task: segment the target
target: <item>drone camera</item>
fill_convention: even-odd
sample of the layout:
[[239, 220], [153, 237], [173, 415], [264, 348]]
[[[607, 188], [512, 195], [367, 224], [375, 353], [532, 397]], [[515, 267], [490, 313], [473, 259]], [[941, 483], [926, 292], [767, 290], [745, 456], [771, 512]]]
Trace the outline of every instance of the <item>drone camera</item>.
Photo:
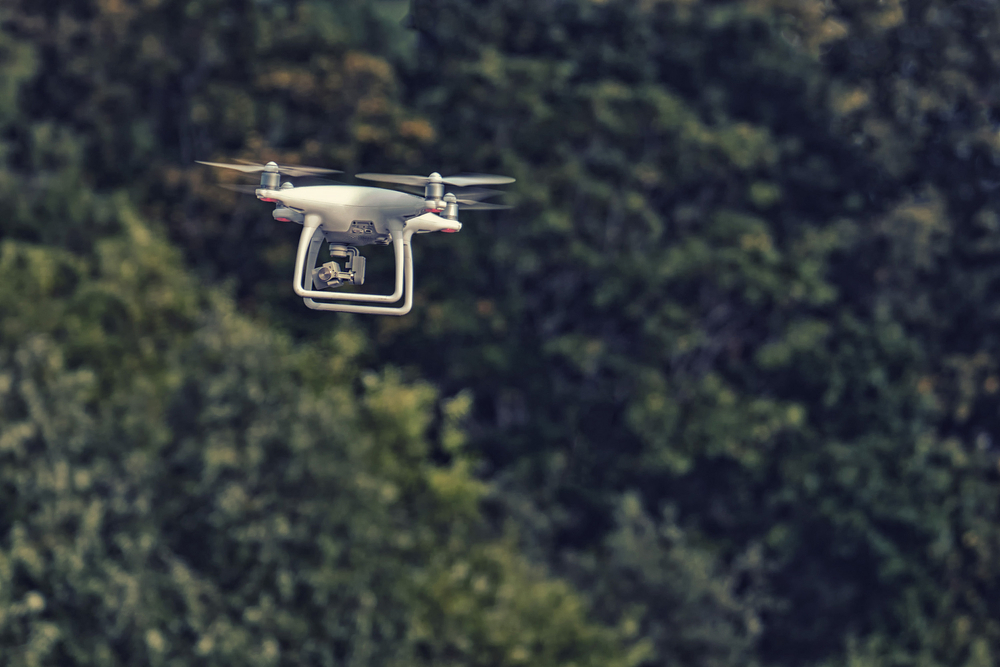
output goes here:
[[332, 260], [317, 267], [312, 271], [313, 283], [317, 289], [325, 289], [338, 287], [346, 284], [355, 285], [363, 285], [365, 277], [366, 258], [360, 255], [356, 247], [339, 244], [330, 244], [330, 253], [332, 258], [345, 258], [344, 270], [341, 270], [340, 263]]

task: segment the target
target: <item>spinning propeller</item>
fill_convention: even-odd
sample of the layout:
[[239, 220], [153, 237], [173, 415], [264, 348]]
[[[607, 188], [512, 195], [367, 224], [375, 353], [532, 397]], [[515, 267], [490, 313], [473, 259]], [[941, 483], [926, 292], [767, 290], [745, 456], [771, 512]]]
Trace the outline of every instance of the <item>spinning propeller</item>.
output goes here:
[[201, 164], [216, 167], [231, 169], [247, 173], [265, 172], [282, 174], [293, 177], [298, 177], [329, 173], [344, 173], [341, 171], [332, 169], [289, 165], [279, 165], [273, 161], [263, 165], [256, 163], [241, 161], [241, 164], [208, 162], [204, 161], [195, 161]]
[[[203, 165], [230, 169], [246, 173], [252, 173], [261, 172], [260, 188], [269, 189], [278, 189], [281, 184], [281, 174], [293, 177], [314, 176], [318, 174], [344, 173], [338, 170], [322, 168], [287, 165], [279, 165], [272, 161], [264, 165], [240, 160], [241, 164], [208, 162], [204, 161], [195, 161]], [[237, 186], [232, 188], [240, 192], [245, 191]]]
[[462, 192], [457, 196], [451, 194], [445, 195], [445, 185], [463, 188], [474, 186], [510, 184], [516, 180], [510, 177], [485, 174], [466, 174], [444, 177], [435, 172], [428, 176], [369, 173], [356, 174], [356, 178], [408, 186], [424, 187], [424, 197], [428, 210], [437, 211], [444, 211], [443, 217], [456, 220], [459, 207], [468, 210], [495, 210], [511, 208], [506, 205], [482, 203], [481, 200], [501, 193], [501, 191], [479, 188]]
[[[462, 210], [504, 210], [512, 208], [510, 205], [498, 204], [482, 202], [477, 199], [468, 197], [467, 193], [463, 193], [455, 198], [455, 201]], [[450, 197], [455, 196], [450, 194], [444, 196], [444, 200], [447, 204]]]
[[356, 174], [357, 178], [382, 182], [425, 187], [434, 184], [443, 184], [461, 187], [480, 185], [499, 185], [512, 183], [516, 180], [509, 177], [485, 174], [463, 174], [454, 176], [442, 177], [439, 173], [435, 172], [428, 176], [383, 174], [375, 173], [368, 173]]
[[[295, 183], [295, 187], [303, 187], [325, 185], [343, 185], [342, 181], [313, 177], [298, 177]], [[235, 184], [227, 183], [220, 183], [216, 186], [243, 194], [256, 195], [260, 185]], [[290, 183], [284, 183], [281, 189], [291, 185]]]

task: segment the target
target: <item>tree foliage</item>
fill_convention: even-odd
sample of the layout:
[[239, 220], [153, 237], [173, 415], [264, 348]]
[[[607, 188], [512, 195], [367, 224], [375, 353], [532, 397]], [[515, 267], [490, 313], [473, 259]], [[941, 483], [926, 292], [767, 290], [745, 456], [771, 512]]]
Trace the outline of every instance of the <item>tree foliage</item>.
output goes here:
[[[365, 370], [359, 360], [367, 345], [359, 332], [344, 328], [312, 343], [294, 344], [288, 335], [238, 313], [227, 291], [204, 286], [184, 265], [181, 254], [135, 209], [133, 193], [95, 179], [105, 140], [57, 113], [34, 119], [24, 113], [47, 76], [71, 74], [44, 68], [45, 46], [5, 32], [3, 85], [30, 92], [2, 110], [9, 148], [1, 182], [10, 205], [0, 241], [0, 625], [0, 661], [9, 665], [450, 664], [473, 665], [632, 665], [639, 658], [626, 652], [624, 632], [590, 621], [587, 603], [568, 585], [526, 561], [513, 542], [488, 536], [477, 509], [486, 485], [474, 478], [461, 427], [469, 406], [463, 394], [443, 403], [428, 383], [405, 380], [393, 369]], [[77, 15], [67, 5], [52, 17], [86, 32], [112, 14]], [[31, 12], [14, 16], [16, 29], [39, 17]], [[96, 76], [94, 95], [105, 94]]]
[[[424, 317], [405, 333], [411, 354], [430, 332], [470, 350], [436, 359], [428, 372], [478, 387], [482, 447], [549, 516], [549, 552], [558, 557], [613, 541], [616, 497], [634, 489], [654, 516], [663, 505], [678, 507], [680, 523], [734, 568], [762, 549], [763, 563], [748, 580], [764, 579], [768, 596], [750, 603], [763, 622], [752, 652], [765, 660], [798, 664], [837, 657], [935, 664], [988, 663], [996, 651], [996, 572], [981, 559], [996, 543], [997, 456], [992, 441], [993, 392], [991, 177], [996, 159], [993, 89], [997, 66], [991, 40], [998, 17], [992, 5], [932, 3], [494, 3], [488, 8], [441, 0], [415, 3], [423, 56], [408, 76], [440, 85], [412, 86], [414, 104], [457, 140], [440, 146], [440, 161], [449, 166], [470, 159], [520, 177], [519, 208], [502, 226], [463, 236], [470, 278], [443, 278]], [[606, 577], [632, 559], [612, 549]], [[648, 586], [669, 566], [644, 570]], [[662, 646], [684, 645], [681, 630]]]
[[[342, 2], [304, 0], [14, 1], [0, 9], [0, 119], [4, 132], [0, 191], [7, 208], [0, 251], [3, 418], [0, 520], [0, 634], [20, 661], [341, 663], [745, 665], [992, 664], [1000, 652], [997, 418], [1000, 366], [996, 335], [998, 10], [992, 2], [927, 0], [614, 0]], [[302, 310], [287, 287], [296, 234], [222, 190], [194, 160], [227, 157], [311, 163], [358, 171], [507, 173], [517, 178], [510, 213], [466, 214], [464, 233], [419, 243], [417, 308], [406, 319], [333, 316]], [[390, 264], [373, 255], [373, 280]]]
[[476, 517], [483, 485], [471, 477], [456, 423], [466, 410], [460, 398], [448, 404], [444, 425], [450, 456], [446, 465], [431, 462], [426, 434], [435, 392], [426, 384], [405, 384], [392, 372], [360, 374], [354, 357], [364, 344], [346, 331], [322, 344], [295, 348], [288, 339], [238, 316], [227, 298], [205, 292], [179, 265], [176, 253], [126, 212], [122, 232], [98, 243], [93, 257], [78, 258], [23, 242], [3, 241], [1, 269], [8, 318], [3, 347], [0, 508], [0, 634], [4, 664], [380, 664], [628, 664], [615, 631], [589, 624], [583, 603], [573, 591], [528, 565], [509, 542], [487, 540]]

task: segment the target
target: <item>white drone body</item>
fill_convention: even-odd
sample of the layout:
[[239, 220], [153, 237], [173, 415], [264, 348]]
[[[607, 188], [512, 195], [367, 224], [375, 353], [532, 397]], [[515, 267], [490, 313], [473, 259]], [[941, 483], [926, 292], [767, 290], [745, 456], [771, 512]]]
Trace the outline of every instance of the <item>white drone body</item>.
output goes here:
[[[272, 216], [278, 221], [302, 224], [293, 278], [293, 290], [310, 309], [368, 314], [403, 315], [411, 311], [413, 296], [413, 265], [411, 241], [414, 234], [439, 231], [458, 232], [463, 226], [458, 220], [458, 209], [498, 209], [507, 207], [478, 201], [498, 192], [483, 190], [467, 193], [461, 198], [443, 192], [446, 185], [464, 188], [477, 185], [513, 183], [513, 178], [485, 175], [463, 175], [443, 178], [437, 172], [427, 177], [380, 174], [357, 174], [359, 178], [413, 186], [425, 186], [425, 196], [375, 187], [340, 185], [318, 185], [298, 187], [280, 181], [280, 175], [304, 176], [322, 173], [340, 173], [328, 169], [280, 166], [273, 162], [263, 165], [201, 162], [206, 165], [234, 169], [245, 172], [261, 172], [261, 184], [252, 192], [262, 201], [277, 204]], [[342, 293], [326, 291], [346, 284], [360, 285], [364, 282], [365, 258], [359, 254], [357, 247], [371, 244], [392, 245], [395, 256], [395, 288], [391, 294]], [[343, 269], [336, 260], [316, 267], [322, 242], [328, 242], [331, 257], [346, 259]], [[306, 276], [311, 276], [311, 285], [307, 286]], [[401, 300], [403, 305], [391, 306]]]

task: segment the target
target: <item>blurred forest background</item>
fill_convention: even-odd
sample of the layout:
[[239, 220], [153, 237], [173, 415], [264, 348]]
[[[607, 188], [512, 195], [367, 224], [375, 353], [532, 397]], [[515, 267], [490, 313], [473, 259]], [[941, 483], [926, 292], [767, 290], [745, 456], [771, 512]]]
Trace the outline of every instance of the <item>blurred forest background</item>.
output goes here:
[[[0, 659], [2, 665], [289, 665], [510, 667], [987, 666], [1000, 662], [1000, 5], [994, 0], [57, 0], [54, 0], [2, 0], [0, 15]], [[290, 293], [296, 226], [274, 223], [265, 205], [216, 186], [243, 178], [193, 164], [235, 158], [394, 173], [483, 172], [513, 175], [508, 212], [465, 213], [462, 234], [423, 236], [416, 245], [417, 304], [410, 316], [386, 318], [313, 313]], [[391, 271], [389, 260], [369, 251], [369, 274]]]

